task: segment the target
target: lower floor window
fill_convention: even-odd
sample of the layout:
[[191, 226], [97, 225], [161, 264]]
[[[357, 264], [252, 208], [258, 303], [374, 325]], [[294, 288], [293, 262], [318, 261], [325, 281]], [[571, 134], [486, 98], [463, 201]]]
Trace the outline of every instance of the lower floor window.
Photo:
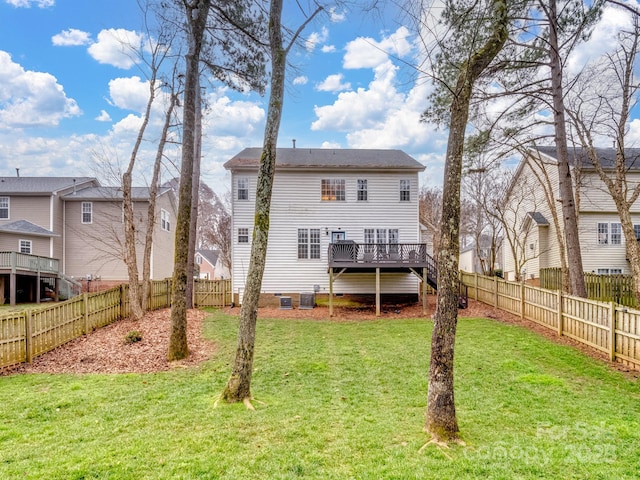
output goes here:
[[238, 228], [238, 243], [245, 243], [243, 244], [249, 243], [249, 229], [247, 228]]
[[623, 272], [621, 268], [598, 268], [597, 270], [597, 274], [602, 275], [607, 275], [622, 274]]
[[320, 259], [320, 229], [311, 228], [311, 229], [302, 228], [298, 230], [298, 250], [297, 248], [298, 259]]
[[31, 254], [32, 252], [32, 244], [31, 240], [20, 240], [19, 243], [19, 252], [25, 254]]

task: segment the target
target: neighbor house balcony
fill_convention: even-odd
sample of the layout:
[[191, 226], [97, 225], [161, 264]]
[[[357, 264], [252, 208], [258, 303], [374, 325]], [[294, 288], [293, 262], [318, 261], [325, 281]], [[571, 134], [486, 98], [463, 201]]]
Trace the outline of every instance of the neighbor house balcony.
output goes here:
[[14, 252], [6, 252], [0, 252], [0, 270], [6, 273], [29, 274], [58, 274], [59, 270], [59, 260], [52, 258]]
[[329, 245], [328, 256], [328, 268], [344, 268], [352, 270], [374, 270], [378, 268], [386, 270], [406, 271], [412, 269], [427, 268], [430, 274], [436, 271], [435, 260], [427, 253], [426, 244], [418, 243], [404, 243], [378, 244], [358, 243], [351, 241], [341, 241]]

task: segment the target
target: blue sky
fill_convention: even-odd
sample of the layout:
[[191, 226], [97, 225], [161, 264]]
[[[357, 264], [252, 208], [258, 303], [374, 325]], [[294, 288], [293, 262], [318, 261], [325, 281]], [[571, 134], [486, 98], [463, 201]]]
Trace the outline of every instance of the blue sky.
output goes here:
[[[141, 35], [142, 15], [135, 0], [0, 0], [0, 175], [14, 175], [17, 167], [24, 176], [70, 175], [104, 175], [95, 158], [102, 158], [123, 165], [128, 160], [148, 93], [141, 70], [121, 53], [119, 38], [134, 39]], [[288, 88], [278, 146], [289, 147], [295, 137], [297, 147], [354, 148], [400, 148], [427, 165], [422, 184], [440, 184], [447, 132], [417, 121], [427, 105], [430, 84], [402, 65], [414, 62], [420, 50], [409, 30], [396, 21], [395, 11], [385, 12], [384, 21], [371, 19], [356, 11], [336, 11], [309, 26], [305, 32], [306, 45], [293, 51], [289, 61], [298, 68], [288, 71]], [[244, 147], [261, 145], [266, 109], [266, 97], [237, 93], [219, 85], [207, 85], [208, 110], [203, 141], [203, 180], [221, 194], [228, 188], [228, 175], [221, 165]], [[616, 30], [628, 21], [619, 11], [605, 16], [589, 44], [577, 51], [572, 62], [578, 65], [611, 42]], [[153, 131], [158, 127], [159, 115], [143, 149], [137, 184], [145, 184], [145, 159], [153, 159]], [[178, 174], [170, 165], [164, 173], [165, 179]], [[632, 133], [640, 140], [640, 125], [633, 122]]]

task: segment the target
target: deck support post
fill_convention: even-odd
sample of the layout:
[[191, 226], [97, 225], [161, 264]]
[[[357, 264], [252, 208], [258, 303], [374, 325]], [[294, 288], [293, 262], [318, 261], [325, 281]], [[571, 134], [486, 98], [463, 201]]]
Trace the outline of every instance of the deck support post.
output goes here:
[[333, 317], [333, 268], [329, 268], [329, 313], [330, 317]]
[[422, 272], [422, 298], [423, 316], [426, 316], [428, 311], [427, 290], [427, 269], [423, 267]]
[[378, 318], [381, 314], [380, 303], [380, 267], [376, 267], [376, 315]]

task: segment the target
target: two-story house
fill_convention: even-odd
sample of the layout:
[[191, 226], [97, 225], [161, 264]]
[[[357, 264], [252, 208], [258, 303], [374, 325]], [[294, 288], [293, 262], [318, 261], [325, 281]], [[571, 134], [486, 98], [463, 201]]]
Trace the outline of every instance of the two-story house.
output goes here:
[[[426, 167], [400, 150], [374, 150], [278, 148], [270, 218], [270, 230], [265, 270], [262, 284], [263, 294], [276, 295], [294, 295], [301, 293], [332, 294], [375, 294], [379, 309], [381, 294], [400, 294], [419, 295], [420, 280], [426, 278], [428, 266], [433, 267], [424, 243], [420, 242], [418, 203], [419, 174]], [[249, 263], [255, 207], [255, 194], [261, 148], [246, 148], [224, 164], [231, 173], [232, 187], [232, 289], [241, 303]]]
[[[85, 280], [99, 279], [109, 284], [129, 281], [124, 260], [122, 190], [116, 187], [102, 187], [95, 178], [81, 177], [17, 177], [0, 177], [0, 296], [15, 302], [17, 294], [19, 301], [38, 301], [42, 290], [41, 279], [57, 281], [62, 276]], [[169, 189], [160, 189], [157, 200], [151, 263], [151, 278], [161, 279], [171, 275], [173, 268], [174, 234], [172, 227], [176, 217], [175, 199]], [[133, 202], [139, 242], [138, 257], [141, 272], [142, 242], [146, 223], [149, 194], [149, 188], [133, 188]]]
[[202, 279], [213, 280], [228, 279], [230, 275], [228, 268], [224, 265], [219, 251], [210, 249], [197, 249], [194, 258], [195, 263], [198, 267], [198, 277]]
[[[555, 147], [539, 147], [530, 150], [523, 157], [514, 174], [513, 180], [507, 192], [501, 209], [505, 217], [505, 239], [503, 243], [503, 259], [505, 278], [513, 280], [519, 271], [522, 279], [539, 279], [540, 268], [561, 267], [561, 248], [558, 233], [563, 231], [562, 205], [560, 200], [558, 171]], [[598, 175], [593, 165], [581, 149], [570, 150], [570, 167], [574, 183], [574, 196], [578, 214], [578, 226], [582, 256], [583, 267], [586, 272], [602, 274], [630, 273], [620, 221], [613, 199]], [[625, 153], [627, 158], [626, 177], [631, 190], [640, 180], [640, 149], [627, 149]], [[597, 149], [599, 160], [605, 171], [612, 172], [615, 160], [615, 149], [611, 148]], [[632, 208], [632, 214], [638, 238], [640, 238], [640, 202], [635, 202]]]

